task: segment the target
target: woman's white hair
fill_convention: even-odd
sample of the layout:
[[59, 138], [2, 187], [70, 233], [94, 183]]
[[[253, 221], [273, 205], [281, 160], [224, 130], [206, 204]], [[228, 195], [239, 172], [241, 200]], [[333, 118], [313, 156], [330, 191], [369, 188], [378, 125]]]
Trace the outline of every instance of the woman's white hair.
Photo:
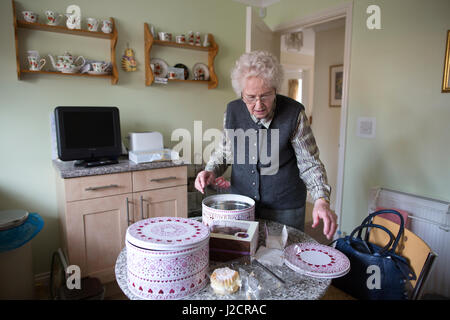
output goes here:
[[252, 52], [243, 54], [237, 61], [231, 73], [232, 86], [237, 95], [240, 96], [244, 88], [245, 80], [250, 77], [257, 77], [263, 80], [264, 84], [279, 91], [283, 80], [283, 69], [275, 56], [268, 52], [264, 51], [254, 51]]

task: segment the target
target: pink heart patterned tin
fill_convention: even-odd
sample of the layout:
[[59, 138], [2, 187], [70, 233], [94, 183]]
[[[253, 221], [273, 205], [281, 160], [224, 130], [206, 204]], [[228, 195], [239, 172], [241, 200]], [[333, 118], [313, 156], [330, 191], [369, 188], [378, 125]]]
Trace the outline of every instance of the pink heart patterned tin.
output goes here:
[[204, 288], [208, 281], [209, 255], [209, 229], [201, 223], [193, 219], [172, 217], [157, 217], [139, 221], [128, 227], [126, 236], [128, 288], [136, 295], [144, 299], [160, 300], [179, 299], [190, 295]]
[[236, 194], [219, 194], [217, 195], [213, 195], [206, 198], [202, 201], [202, 223], [210, 227], [212, 225], [214, 220], [236, 220], [255, 221], [255, 201], [248, 197]]

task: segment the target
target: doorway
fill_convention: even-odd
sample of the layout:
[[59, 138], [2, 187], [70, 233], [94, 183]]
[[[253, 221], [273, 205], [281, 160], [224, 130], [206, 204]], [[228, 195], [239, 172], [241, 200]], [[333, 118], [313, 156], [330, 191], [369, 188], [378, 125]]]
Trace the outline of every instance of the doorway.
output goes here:
[[[339, 146], [340, 115], [341, 109], [329, 103], [330, 87], [330, 66], [343, 65], [345, 32], [345, 19], [342, 18], [323, 23], [307, 28], [282, 35], [280, 61], [285, 69], [287, 89], [281, 93], [296, 99], [299, 90], [295, 90], [297, 78], [296, 70], [300, 70], [300, 75], [304, 89], [309, 93], [301, 102], [305, 107], [320, 153], [320, 157], [327, 171], [328, 181], [332, 188], [330, 203], [331, 209], [335, 210]], [[288, 40], [293, 36], [301, 41], [303, 45], [292, 48]], [[309, 203], [313, 200], [308, 197]]]
[[[342, 64], [343, 64], [342, 72], [343, 76], [342, 83], [342, 88], [341, 105], [337, 110], [339, 120], [338, 127], [338, 132], [337, 153], [334, 151], [333, 157], [335, 160], [337, 155], [337, 167], [332, 178], [335, 182], [333, 202], [333, 208], [338, 217], [338, 224], [341, 225], [342, 217], [342, 208], [343, 176], [345, 156], [345, 144], [347, 117], [348, 83], [350, 66], [351, 32], [352, 20], [352, 3], [345, 3], [334, 8], [328, 9], [300, 19], [278, 25], [271, 29], [258, 16], [251, 7], [247, 7], [246, 46], [246, 51], [261, 50], [268, 50], [272, 52], [281, 60], [281, 54], [282, 36], [294, 32], [298, 32], [312, 28], [319, 30], [322, 28], [326, 29], [333, 25], [340, 24], [344, 24]], [[314, 89], [315, 79], [314, 81], [315, 66], [314, 62], [308, 61], [308, 67], [298, 68], [302, 78], [302, 101], [306, 108], [307, 115], [312, 116], [312, 126], [314, 126], [316, 121], [313, 114], [314, 110], [316, 93]], [[328, 173], [329, 183], [332, 174]], [[321, 149], [321, 159], [323, 153]], [[330, 94], [327, 92], [326, 97]], [[312, 107], [308, 109], [308, 105]]]

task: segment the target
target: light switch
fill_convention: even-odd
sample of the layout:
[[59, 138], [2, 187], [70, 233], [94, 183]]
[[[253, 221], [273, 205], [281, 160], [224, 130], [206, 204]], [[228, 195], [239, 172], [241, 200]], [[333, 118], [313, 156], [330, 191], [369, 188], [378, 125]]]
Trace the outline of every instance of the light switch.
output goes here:
[[376, 120], [375, 118], [363, 117], [359, 117], [357, 121], [357, 136], [365, 138], [375, 138], [376, 126]]

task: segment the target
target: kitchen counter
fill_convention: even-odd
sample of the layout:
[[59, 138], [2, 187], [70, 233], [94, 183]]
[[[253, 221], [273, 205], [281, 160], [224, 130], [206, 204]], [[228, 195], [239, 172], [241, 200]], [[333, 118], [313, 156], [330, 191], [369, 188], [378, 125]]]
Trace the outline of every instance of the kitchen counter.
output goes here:
[[63, 179], [81, 177], [86, 176], [101, 175], [108, 174], [143, 170], [164, 168], [180, 166], [187, 165], [181, 162], [163, 161], [150, 162], [148, 163], [143, 163], [137, 164], [127, 159], [120, 159], [118, 164], [109, 165], [94, 167], [84, 168], [86, 167], [78, 167], [74, 166], [75, 161], [69, 161], [53, 160], [53, 165]]
[[[300, 274], [292, 270], [285, 265], [281, 267], [268, 266], [283, 279], [287, 283], [283, 285], [259, 267], [255, 266], [248, 262], [241, 262], [237, 260], [230, 262], [218, 262], [210, 261], [210, 274], [218, 267], [229, 266], [237, 271], [240, 267], [245, 271], [249, 272], [254, 271], [262, 286], [259, 299], [264, 300], [316, 300], [321, 298], [325, 293], [331, 283], [331, 279], [319, 279]], [[115, 267], [116, 279], [120, 287], [127, 297], [133, 300], [139, 300], [140, 298], [136, 296], [128, 289], [127, 280], [126, 246], [118, 256]], [[193, 295], [184, 298], [183, 300], [223, 300], [246, 299], [244, 293], [222, 296], [216, 295], [208, 284], [204, 289]], [[267, 223], [270, 234], [280, 234], [284, 225], [275, 222], [263, 220], [259, 220], [259, 245], [264, 245], [265, 241], [264, 223]], [[305, 242], [317, 243], [313, 238], [295, 228], [287, 227], [289, 238], [286, 246], [294, 243]]]

